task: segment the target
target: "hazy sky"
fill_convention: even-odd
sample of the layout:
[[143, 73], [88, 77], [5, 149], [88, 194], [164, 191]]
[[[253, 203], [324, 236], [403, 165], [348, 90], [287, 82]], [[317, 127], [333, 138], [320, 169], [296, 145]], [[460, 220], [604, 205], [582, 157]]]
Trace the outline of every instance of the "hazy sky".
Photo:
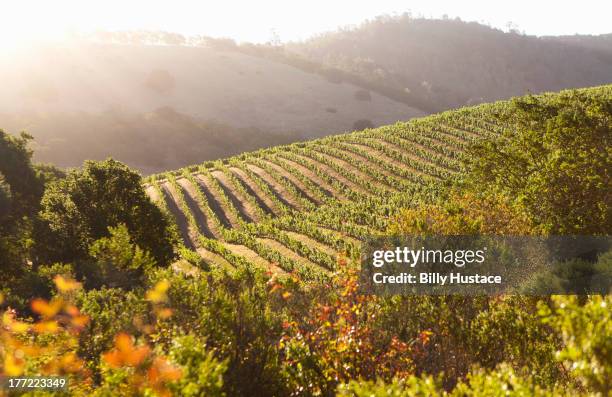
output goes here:
[[317, 33], [335, 29], [340, 26], [355, 24], [381, 14], [403, 13], [407, 11], [427, 17], [458, 16], [464, 20], [484, 22], [505, 30], [509, 21], [514, 22], [520, 30], [533, 35], [588, 34], [612, 33], [612, 6], [609, 0], [582, 0], [578, 1], [552, 0], [505, 0], [501, 1], [419, 0], [410, 1], [390, 0], [283, 0], [223, 0], [217, 1], [198, 0], [147, 1], [139, 0], [0, 0], [0, 45], [10, 45], [26, 39], [58, 37], [68, 31], [117, 30], [132, 30], [139, 29], [172, 31], [190, 35], [201, 34], [215, 36], [231, 37], [239, 41], [265, 42], [270, 39], [272, 28], [278, 33], [282, 41], [303, 39]]

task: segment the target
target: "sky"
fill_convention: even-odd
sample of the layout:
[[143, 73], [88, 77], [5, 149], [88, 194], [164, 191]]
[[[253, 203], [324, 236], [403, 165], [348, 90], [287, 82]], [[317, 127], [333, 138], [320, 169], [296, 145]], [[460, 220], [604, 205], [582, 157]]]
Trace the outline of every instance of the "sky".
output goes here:
[[458, 17], [464, 20], [482, 22], [507, 31], [508, 22], [512, 22], [519, 30], [532, 35], [599, 34], [612, 32], [612, 24], [609, 17], [612, 13], [612, 7], [609, 0], [554, 1], [540, 0], [468, 1], [454, 0], [285, 0], [221, 0], [217, 1], [193, 0], [0, 0], [0, 47], [16, 45], [38, 39], [57, 39], [73, 32], [85, 33], [97, 30], [162, 30], [191, 35], [204, 35], [216, 37], [230, 37], [238, 41], [265, 42], [270, 40], [274, 30], [283, 42], [305, 39], [319, 33], [357, 24], [376, 15], [410, 12], [415, 16], [441, 17], [445, 14], [451, 18]]

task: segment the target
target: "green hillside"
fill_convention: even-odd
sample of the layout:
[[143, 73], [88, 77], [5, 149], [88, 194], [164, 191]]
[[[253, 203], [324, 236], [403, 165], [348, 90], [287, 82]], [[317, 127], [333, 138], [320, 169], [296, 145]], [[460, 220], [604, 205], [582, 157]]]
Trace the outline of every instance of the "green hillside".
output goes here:
[[[461, 158], [466, 147], [475, 140], [493, 136], [512, 126], [498, 122], [494, 115], [505, 108], [509, 102], [498, 102], [443, 113], [389, 126], [258, 151], [152, 176], [147, 179], [147, 192], [160, 207], [172, 214], [186, 247], [197, 251], [210, 266], [234, 266], [246, 261], [281, 272], [296, 271], [306, 278], [317, 278], [336, 267], [335, 255], [340, 252], [355, 254], [360, 239], [385, 231], [390, 216], [400, 208], [435, 197], [438, 191], [455, 175], [461, 172]], [[609, 93], [612, 86], [585, 89], [593, 93]]]

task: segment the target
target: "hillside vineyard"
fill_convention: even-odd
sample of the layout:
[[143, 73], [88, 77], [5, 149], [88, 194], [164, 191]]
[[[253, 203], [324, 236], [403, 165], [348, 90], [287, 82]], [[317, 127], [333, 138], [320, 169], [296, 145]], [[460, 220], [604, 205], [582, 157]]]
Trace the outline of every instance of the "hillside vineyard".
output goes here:
[[461, 158], [468, 145], [475, 140], [496, 135], [506, 127], [496, 121], [495, 113], [507, 106], [505, 101], [442, 113], [394, 125], [262, 150], [152, 176], [146, 180], [146, 192], [163, 210], [172, 215], [186, 247], [199, 253], [210, 266], [232, 267], [241, 264], [263, 266], [274, 272], [293, 272], [306, 279], [318, 279], [336, 268], [336, 255], [343, 251], [352, 257], [358, 255], [359, 240], [384, 232], [389, 218], [400, 208], [435, 195], [448, 179], [461, 170]]

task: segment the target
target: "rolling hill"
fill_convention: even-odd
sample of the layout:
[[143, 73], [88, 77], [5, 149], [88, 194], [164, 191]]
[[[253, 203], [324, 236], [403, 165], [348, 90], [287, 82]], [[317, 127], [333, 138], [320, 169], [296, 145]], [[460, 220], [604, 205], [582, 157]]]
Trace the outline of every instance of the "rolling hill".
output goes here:
[[517, 31], [505, 32], [482, 24], [452, 19], [422, 19], [405, 14], [398, 16], [384, 16], [373, 19], [355, 27], [322, 34], [307, 41], [287, 44], [287, 49], [313, 61], [353, 73], [382, 86], [405, 89], [408, 95], [432, 104], [440, 110], [503, 99], [533, 93], [606, 84], [612, 82], [612, 47], [610, 35], [588, 36], [537, 37], [521, 34]]
[[[494, 116], [495, 111], [503, 108], [507, 102], [496, 102], [452, 111], [378, 128], [262, 150], [152, 176], [146, 179], [146, 192], [165, 211], [172, 215], [186, 247], [198, 252], [209, 265], [229, 267], [246, 262], [266, 267], [275, 272], [296, 272], [306, 278], [315, 278], [334, 269], [336, 253], [357, 254], [360, 239], [385, 231], [389, 216], [400, 208], [435, 195], [451, 176], [461, 171], [461, 156], [466, 147], [475, 140], [493, 136], [509, 126], [500, 124]], [[593, 92], [610, 92], [612, 85], [589, 89]]]
[[65, 167], [79, 166], [85, 159], [104, 159], [110, 155], [147, 174], [263, 148], [371, 126], [380, 126], [452, 108], [545, 91], [605, 84], [612, 82], [612, 47], [609, 35], [593, 36], [535, 37], [496, 30], [481, 24], [450, 20], [419, 19], [405, 16], [379, 17], [360, 26], [327, 33], [299, 43], [257, 45], [207, 37], [187, 38], [174, 34], [155, 32], [107, 33], [94, 40], [33, 47], [26, 50], [0, 54], [4, 62], [0, 62], [0, 125], [11, 134], [25, 129], [35, 137], [35, 160]]
[[205, 159], [213, 159], [263, 147], [321, 136], [328, 133], [353, 130], [356, 120], [368, 120], [374, 125], [382, 125], [425, 114], [419, 110], [375, 93], [366, 92], [357, 98], [360, 87], [347, 83], [336, 84], [319, 75], [305, 72], [289, 65], [237, 52], [201, 47], [158, 45], [80, 44], [47, 46], [13, 54], [10, 62], [0, 62], [0, 120], [4, 129], [14, 133], [26, 128], [37, 141], [36, 160], [65, 167], [77, 166], [85, 159], [103, 159], [111, 155], [147, 173], [182, 166]]

